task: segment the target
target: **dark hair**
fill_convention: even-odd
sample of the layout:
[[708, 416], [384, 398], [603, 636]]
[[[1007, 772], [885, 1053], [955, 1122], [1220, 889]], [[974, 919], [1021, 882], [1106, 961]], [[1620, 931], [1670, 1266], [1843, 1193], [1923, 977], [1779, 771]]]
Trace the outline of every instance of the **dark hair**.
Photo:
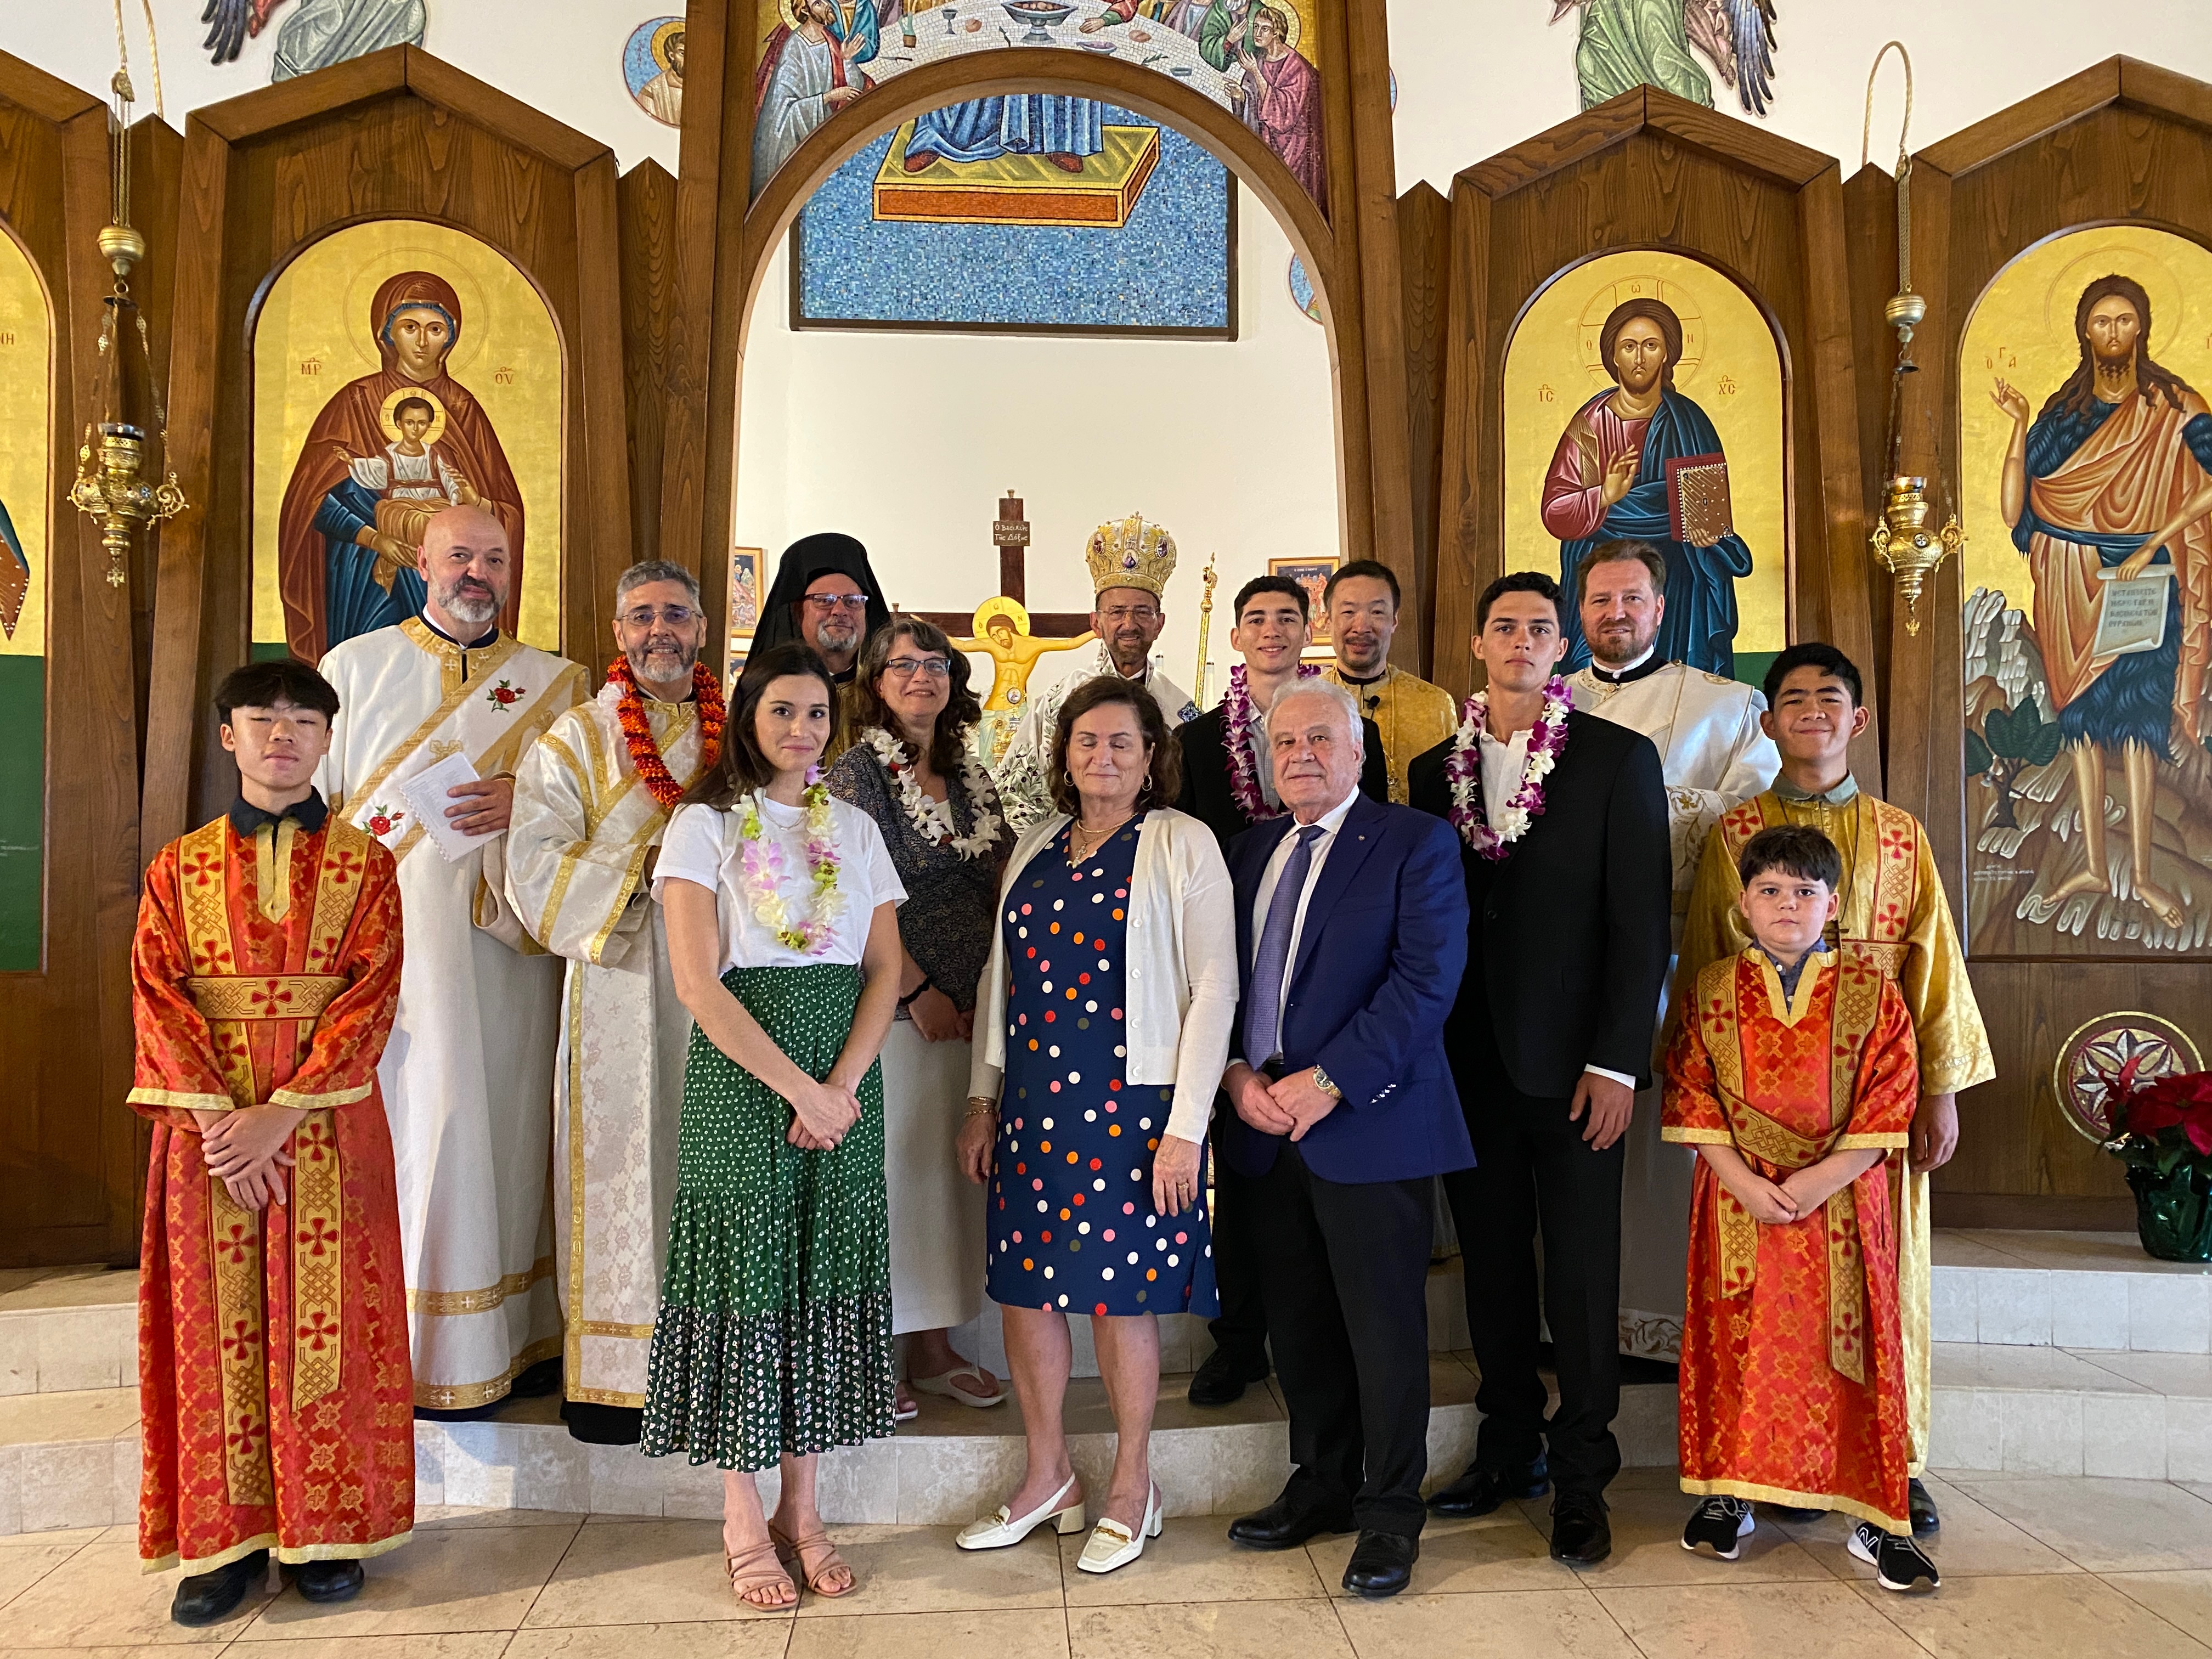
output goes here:
[[1333, 602], [1334, 595], [1341, 583], [1351, 579], [1376, 579], [1387, 583], [1394, 611], [1401, 606], [1401, 586], [1396, 574], [1388, 565], [1373, 559], [1361, 559], [1341, 566], [1332, 574], [1323, 589], [1322, 604], [1325, 611]]
[[1666, 566], [1663, 556], [1650, 542], [1636, 539], [1615, 539], [1599, 544], [1580, 562], [1576, 573], [1576, 601], [1577, 609], [1586, 599], [1589, 571], [1595, 566], [1611, 562], [1636, 562], [1642, 563], [1650, 574], [1655, 595], [1664, 596]]
[[1680, 320], [1673, 308], [1656, 298], [1641, 298], [1627, 301], [1614, 307], [1601, 327], [1600, 341], [1601, 362], [1607, 374], [1618, 383], [1619, 375], [1613, 359], [1619, 336], [1628, 323], [1639, 319], [1653, 322], [1661, 331], [1666, 353], [1660, 384], [1668, 391], [1674, 390], [1674, 369], [1684, 353], [1684, 337]]
[[1839, 889], [1843, 870], [1841, 853], [1821, 830], [1809, 825], [1781, 824], [1762, 829], [1750, 839], [1737, 859], [1738, 873], [1746, 889], [1757, 876], [1774, 869], [1800, 879], [1823, 882], [1832, 892]]
[[801, 675], [817, 678], [828, 692], [830, 728], [824, 746], [825, 755], [836, 746], [841, 726], [841, 702], [832, 672], [819, 653], [802, 641], [787, 640], [749, 658], [730, 702], [720, 760], [684, 793], [682, 804], [700, 803], [726, 811], [743, 795], [773, 782], [778, 769], [760, 750], [757, 732], [757, 714], [769, 686], [779, 678]]
[[276, 659], [251, 663], [229, 671], [216, 686], [212, 701], [222, 723], [229, 724], [233, 711], [240, 707], [268, 708], [282, 703], [320, 713], [327, 721], [333, 720], [342, 704], [335, 690], [313, 666], [289, 656]]
[[405, 411], [411, 406], [419, 408], [434, 422], [437, 412], [427, 398], [411, 395], [402, 398], [392, 407], [392, 418], [396, 426]]
[[1302, 619], [1310, 620], [1310, 596], [1304, 586], [1290, 577], [1271, 574], [1254, 578], [1245, 583], [1237, 593], [1232, 611], [1232, 626], [1240, 625], [1243, 609], [1252, 598], [1261, 593], [1281, 593], [1295, 599]]
[[2139, 392], [2147, 405], [2154, 405], [2157, 395], [2162, 393], [2173, 409], [2180, 410], [2191, 390], [2179, 376], [2151, 360], [2148, 349], [2152, 332], [2152, 312], [2148, 293], [2139, 283], [2122, 275], [2111, 274], [2088, 283], [2077, 302], [2073, 325], [2080, 355], [2077, 368], [2046, 402], [2038, 417], [2043, 420], [2059, 411], [2079, 416], [2088, 413], [2096, 403], [2094, 357], [2086, 336], [2089, 314], [2099, 302], [2109, 297], [2123, 297], [2135, 308], [2140, 323], [2135, 346], [2134, 365]]
[[1478, 599], [1475, 621], [1478, 634], [1486, 626], [1487, 619], [1495, 601], [1504, 594], [1514, 592], [1534, 592], [1549, 600], [1554, 608], [1555, 618], [1564, 623], [1565, 612], [1561, 590], [1552, 578], [1538, 570], [1509, 572], [1491, 582]]
[[1843, 683], [1849, 689], [1854, 706], [1863, 705], [1862, 675], [1855, 664], [1838, 648], [1823, 641], [1814, 641], [1790, 646], [1777, 655], [1764, 676], [1762, 689], [1770, 710], [1773, 709], [1780, 689], [1790, 673], [1800, 668], [1811, 667]]
[[916, 651], [944, 654], [949, 668], [947, 702], [936, 717], [930, 748], [930, 764], [939, 774], [950, 775], [959, 770], [966, 734], [981, 719], [981, 708], [969, 685], [970, 665], [965, 654], [953, 647], [944, 631], [917, 616], [900, 614], [889, 624], [875, 630], [865, 642], [858, 660], [854, 684], [853, 722], [856, 728], [882, 726], [904, 747], [903, 730], [875, 689], [898, 639], [910, 639]]
[[1073, 817], [1080, 812], [1079, 797], [1069, 775], [1066, 759], [1075, 720], [1102, 706], [1120, 703], [1133, 708], [1149, 750], [1148, 780], [1138, 799], [1139, 809], [1170, 805], [1179, 793], [1181, 782], [1181, 746], [1173, 740], [1157, 702], [1141, 684], [1113, 674], [1090, 678], [1077, 685], [1061, 702], [1054, 731], [1048, 775], [1053, 806]]

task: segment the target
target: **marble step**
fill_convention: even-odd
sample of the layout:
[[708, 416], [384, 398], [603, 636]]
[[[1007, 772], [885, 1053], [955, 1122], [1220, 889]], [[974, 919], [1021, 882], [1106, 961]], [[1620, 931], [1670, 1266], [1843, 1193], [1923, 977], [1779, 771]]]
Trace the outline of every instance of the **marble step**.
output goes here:
[[2204, 1355], [2212, 1352], [2212, 1265], [2165, 1262], [2149, 1258], [2133, 1233], [1939, 1229], [1933, 1238], [1932, 1332], [1936, 1342]]
[[0, 1270], [0, 1397], [46, 1393], [69, 1393], [136, 1386], [138, 1273], [134, 1270], [83, 1267]]

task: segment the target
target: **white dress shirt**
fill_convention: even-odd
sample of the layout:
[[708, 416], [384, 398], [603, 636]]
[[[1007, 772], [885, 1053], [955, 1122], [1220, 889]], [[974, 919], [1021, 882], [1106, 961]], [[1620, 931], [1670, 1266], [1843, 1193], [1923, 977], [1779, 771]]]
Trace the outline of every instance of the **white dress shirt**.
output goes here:
[[[1311, 891], [1358, 792], [1356, 786], [1345, 798], [1315, 822], [1323, 833], [1311, 843], [1305, 887], [1299, 896], [1279, 994], [1276, 1023], [1279, 1051], [1281, 1011], [1286, 1004]], [[1281, 839], [1265, 868], [1255, 892], [1252, 925], [1252, 956], [1255, 962], [1278, 884], [1298, 840], [1298, 826], [1294, 825]], [[1270, 1056], [1247, 1057], [1255, 1066]]]
[[[1532, 728], [1519, 729], [1502, 742], [1492, 735], [1486, 725], [1478, 733], [1484, 805], [1486, 817], [1504, 805], [1520, 790]], [[1632, 1090], [1636, 1087], [1635, 1077], [1588, 1063], [1584, 1071], [1613, 1080]]]

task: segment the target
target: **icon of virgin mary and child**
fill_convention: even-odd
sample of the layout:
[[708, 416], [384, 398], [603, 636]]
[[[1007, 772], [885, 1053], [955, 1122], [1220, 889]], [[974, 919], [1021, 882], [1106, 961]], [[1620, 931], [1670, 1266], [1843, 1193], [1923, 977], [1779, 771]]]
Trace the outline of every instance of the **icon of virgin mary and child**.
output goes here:
[[292, 654], [311, 663], [343, 640], [401, 622], [421, 612], [427, 592], [417, 563], [423, 534], [433, 514], [449, 505], [481, 506], [499, 519], [509, 535], [512, 583], [501, 627], [514, 630], [522, 585], [524, 521], [520, 490], [494, 428], [474, 396], [446, 372], [464, 321], [454, 289], [435, 275], [410, 270], [381, 284], [372, 303], [370, 323], [381, 359], [379, 371], [349, 382], [326, 403], [311, 428], [287, 489], [279, 519], [279, 583]]

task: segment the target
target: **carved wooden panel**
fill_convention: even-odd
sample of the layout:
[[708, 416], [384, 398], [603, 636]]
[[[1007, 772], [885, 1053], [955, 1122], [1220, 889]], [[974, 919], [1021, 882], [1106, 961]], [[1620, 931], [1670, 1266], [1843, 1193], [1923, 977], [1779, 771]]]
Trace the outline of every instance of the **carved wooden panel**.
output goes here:
[[[45, 520], [44, 661], [43, 911], [27, 970], [0, 973], [0, 1267], [132, 1260], [136, 1255], [144, 1136], [125, 1103], [133, 1057], [127, 965], [137, 896], [138, 676], [134, 667], [133, 615], [143, 614], [148, 541], [122, 586], [106, 581], [109, 562], [94, 528], [68, 501], [84, 422], [97, 418], [102, 386], [94, 343], [112, 276], [94, 240], [110, 216], [107, 117], [98, 100], [0, 53], [0, 222], [34, 267], [48, 298], [52, 369], [46, 499], [14, 504]], [[175, 136], [146, 123], [132, 137], [139, 226], [158, 234], [174, 191]], [[139, 270], [137, 285], [155, 351], [167, 347], [166, 270], [158, 258]]]

